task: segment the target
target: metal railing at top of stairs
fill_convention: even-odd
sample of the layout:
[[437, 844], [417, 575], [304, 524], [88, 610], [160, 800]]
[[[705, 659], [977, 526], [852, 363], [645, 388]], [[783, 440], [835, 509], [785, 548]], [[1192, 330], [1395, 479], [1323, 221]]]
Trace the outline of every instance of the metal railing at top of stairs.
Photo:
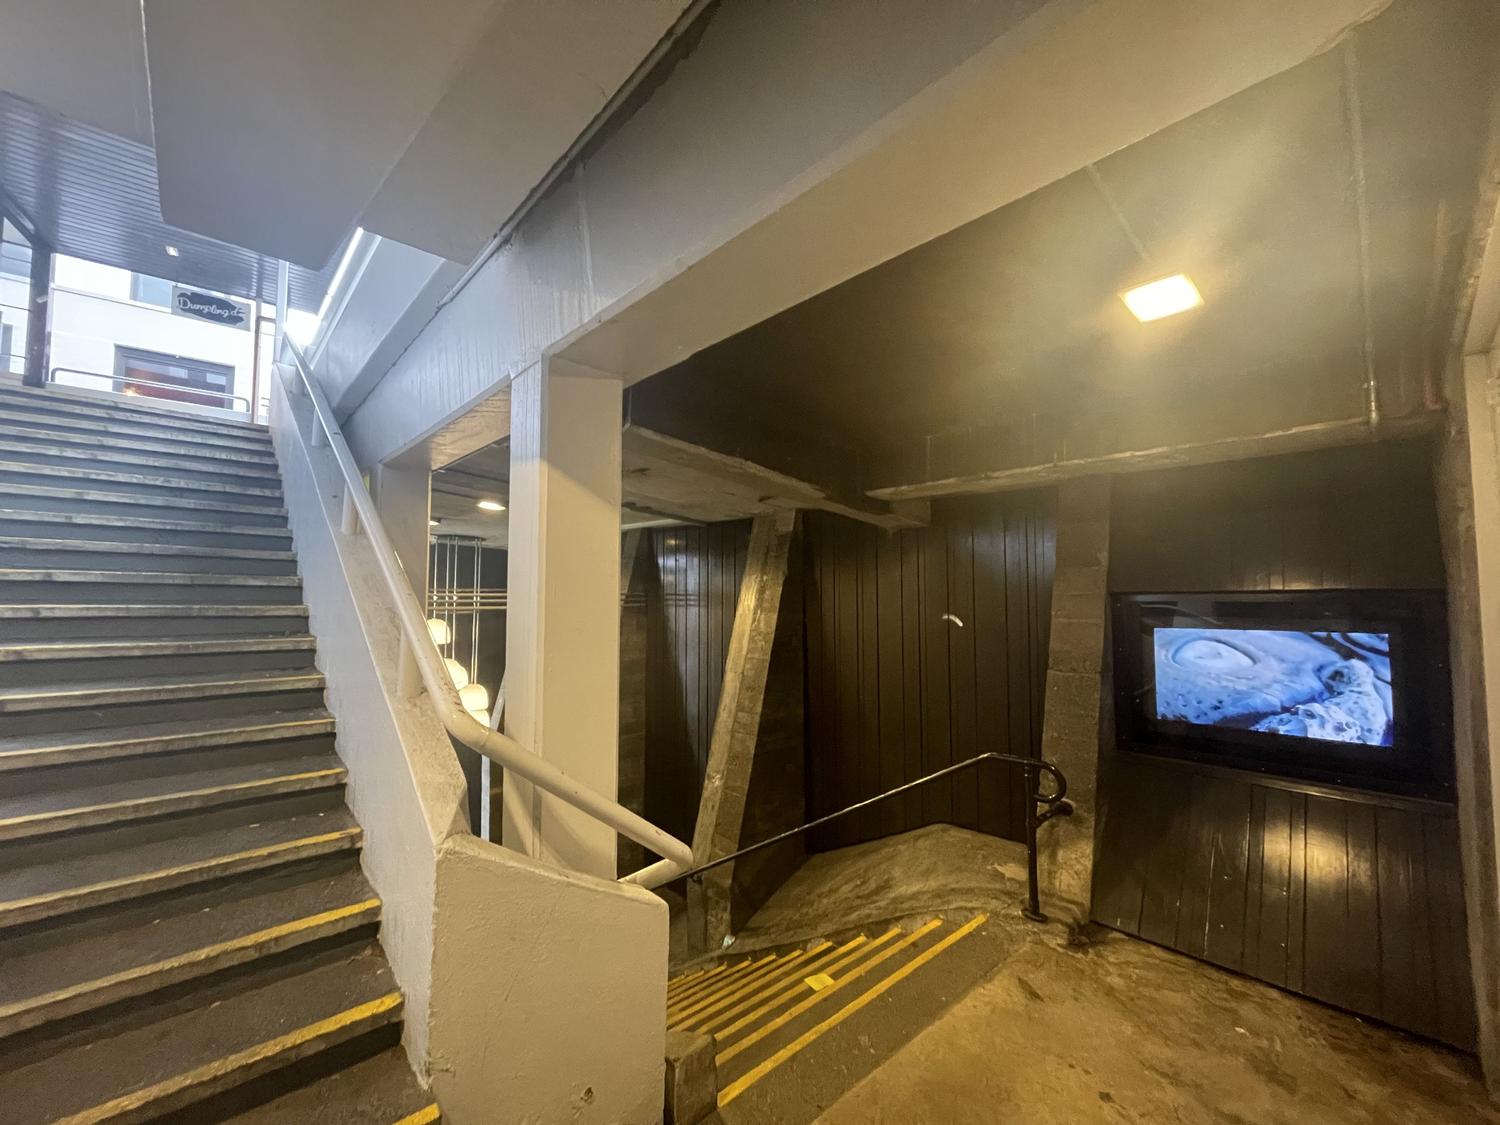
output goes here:
[[449, 735], [486, 758], [664, 858], [619, 880], [651, 888], [670, 882], [692, 866], [692, 848], [611, 799], [579, 783], [508, 736], [472, 718], [462, 703], [429, 632], [420, 604], [378, 516], [375, 506], [325, 395], [314, 380], [302, 352], [290, 338], [283, 337], [282, 348], [292, 361], [278, 363], [289, 393], [310, 399], [313, 415], [312, 444], [329, 448], [345, 481], [339, 532], [344, 535], [366, 534], [402, 625], [397, 689], [409, 698], [426, 688]]
[[[992, 762], [1022, 768], [1030, 782], [1025, 827], [1025, 842], [1027, 853], [1028, 897], [1021, 914], [1030, 920], [1044, 923], [1048, 917], [1040, 910], [1037, 840], [1039, 826], [1055, 817], [1072, 815], [1073, 807], [1068, 800], [1066, 776], [1056, 764], [1045, 759], [987, 752], [941, 769], [809, 822], [695, 867], [678, 877], [697, 880], [706, 872], [783, 842], [970, 768]], [[1040, 789], [1043, 773], [1052, 779], [1050, 793]]]

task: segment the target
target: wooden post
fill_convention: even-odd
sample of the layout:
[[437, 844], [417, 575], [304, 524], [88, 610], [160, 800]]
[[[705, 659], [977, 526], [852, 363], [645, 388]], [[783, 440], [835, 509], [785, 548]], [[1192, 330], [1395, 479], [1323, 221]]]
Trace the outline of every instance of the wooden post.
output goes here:
[[[796, 513], [781, 511], [756, 517], [751, 530], [746, 567], [739, 594], [693, 842], [695, 862], [701, 863], [731, 853], [741, 846], [741, 830], [759, 730]], [[700, 890], [690, 888], [690, 914], [703, 925], [689, 925], [710, 948], [721, 944], [730, 931], [730, 893], [734, 864], [727, 864], [703, 876]]]

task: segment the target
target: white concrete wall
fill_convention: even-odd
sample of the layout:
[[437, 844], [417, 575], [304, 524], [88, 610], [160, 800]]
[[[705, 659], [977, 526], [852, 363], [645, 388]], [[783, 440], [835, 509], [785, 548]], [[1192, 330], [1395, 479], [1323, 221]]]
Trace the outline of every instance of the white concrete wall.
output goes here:
[[271, 423], [312, 631], [318, 640], [317, 664], [326, 677], [326, 704], [338, 720], [336, 746], [349, 771], [348, 802], [365, 831], [361, 865], [383, 902], [381, 939], [406, 999], [405, 1045], [416, 1069], [425, 1071], [434, 938], [432, 922], [439, 846], [447, 837], [467, 830], [466, 786], [447, 735], [425, 696], [399, 701], [394, 690], [400, 629], [368, 541], [364, 536], [344, 537], [338, 532], [343, 484], [330, 451], [306, 444], [309, 404], [289, 402], [278, 378], [273, 388]]
[[445, 1117], [456, 1125], [570, 1121], [615, 1125], [658, 1122], [662, 1107], [669, 913], [663, 900], [634, 886], [566, 872], [473, 838], [466, 819], [464, 781], [449, 738], [424, 695], [405, 701], [394, 693], [400, 630], [366, 537], [337, 532], [343, 485], [328, 449], [308, 447], [306, 401], [290, 402], [276, 381], [271, 421], [320, 669], [327, 679], [327, 703], [338, 722], [337, 749], [349, 772], [348, 801], [364, 830], [363, 868], [383, 902], [381, 940], [406, 999], [405, 1046], [417, 1072], [431, 1078]]
[[544, 1125], [567, 1121], [583, 1125], [648, 1125], [662, 1118], [668, 935], [666, 902], [639, 888], [543, 867], [527, 858], [472, 837], [456, 837], [445, 843], [439, 865], [437, 911], [438, 940], [433, 971], [431, 1073], [445, 1120], [460, 1125]]
[[374, 235], [361, 234], [330, 304], [308, 360], [329, 400], [341, 417], [356, 408], [432, 316], [440, 300], [462, 276], [462, 267], [418, 249]]

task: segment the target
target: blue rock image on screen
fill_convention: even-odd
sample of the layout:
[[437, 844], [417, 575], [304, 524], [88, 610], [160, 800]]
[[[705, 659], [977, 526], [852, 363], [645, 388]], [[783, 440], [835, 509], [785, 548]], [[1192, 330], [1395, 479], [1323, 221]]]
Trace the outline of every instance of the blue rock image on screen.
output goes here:
[[1393, 743], [1393, 715], [1389, 634], [1364, 632], [1318, 632], [1248, 629], [1158, 627], [1153, 630], [1156, 712], [1159, 720], [1268, 733], [1281, 736], [1388, 747]]

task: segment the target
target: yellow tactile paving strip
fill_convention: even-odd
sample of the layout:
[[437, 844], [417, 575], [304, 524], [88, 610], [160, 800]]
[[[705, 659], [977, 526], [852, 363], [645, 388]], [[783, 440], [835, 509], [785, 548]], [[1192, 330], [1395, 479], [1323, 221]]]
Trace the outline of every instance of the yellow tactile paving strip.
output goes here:
[[[731, 966], [722, 965], [688, 974], [669, 985], [669, 1026], [712, 1034], [718, 1047], [717, 1061], [722, 1076], [726, 1064], [737, 1058], [750, 1067], [719, 1091], [719, 1104], [723, 1107], [824, 1034], [981, 926], [988, 917], [982, 914], [950, 932], [940, 934], [946, 923], [935, 917], [908, 934], [894, 928], [872, 939], [861, 935], [835, 948], [828, 941], [773, 957], [750, 958]], [[813, 1009], [830, 1014], [760, 1061], [742, 1058], [756, 1046]], [[833, 1001], [855, 981], [897, 958], [896, 964], [871, 986], [840, 1005]]]

